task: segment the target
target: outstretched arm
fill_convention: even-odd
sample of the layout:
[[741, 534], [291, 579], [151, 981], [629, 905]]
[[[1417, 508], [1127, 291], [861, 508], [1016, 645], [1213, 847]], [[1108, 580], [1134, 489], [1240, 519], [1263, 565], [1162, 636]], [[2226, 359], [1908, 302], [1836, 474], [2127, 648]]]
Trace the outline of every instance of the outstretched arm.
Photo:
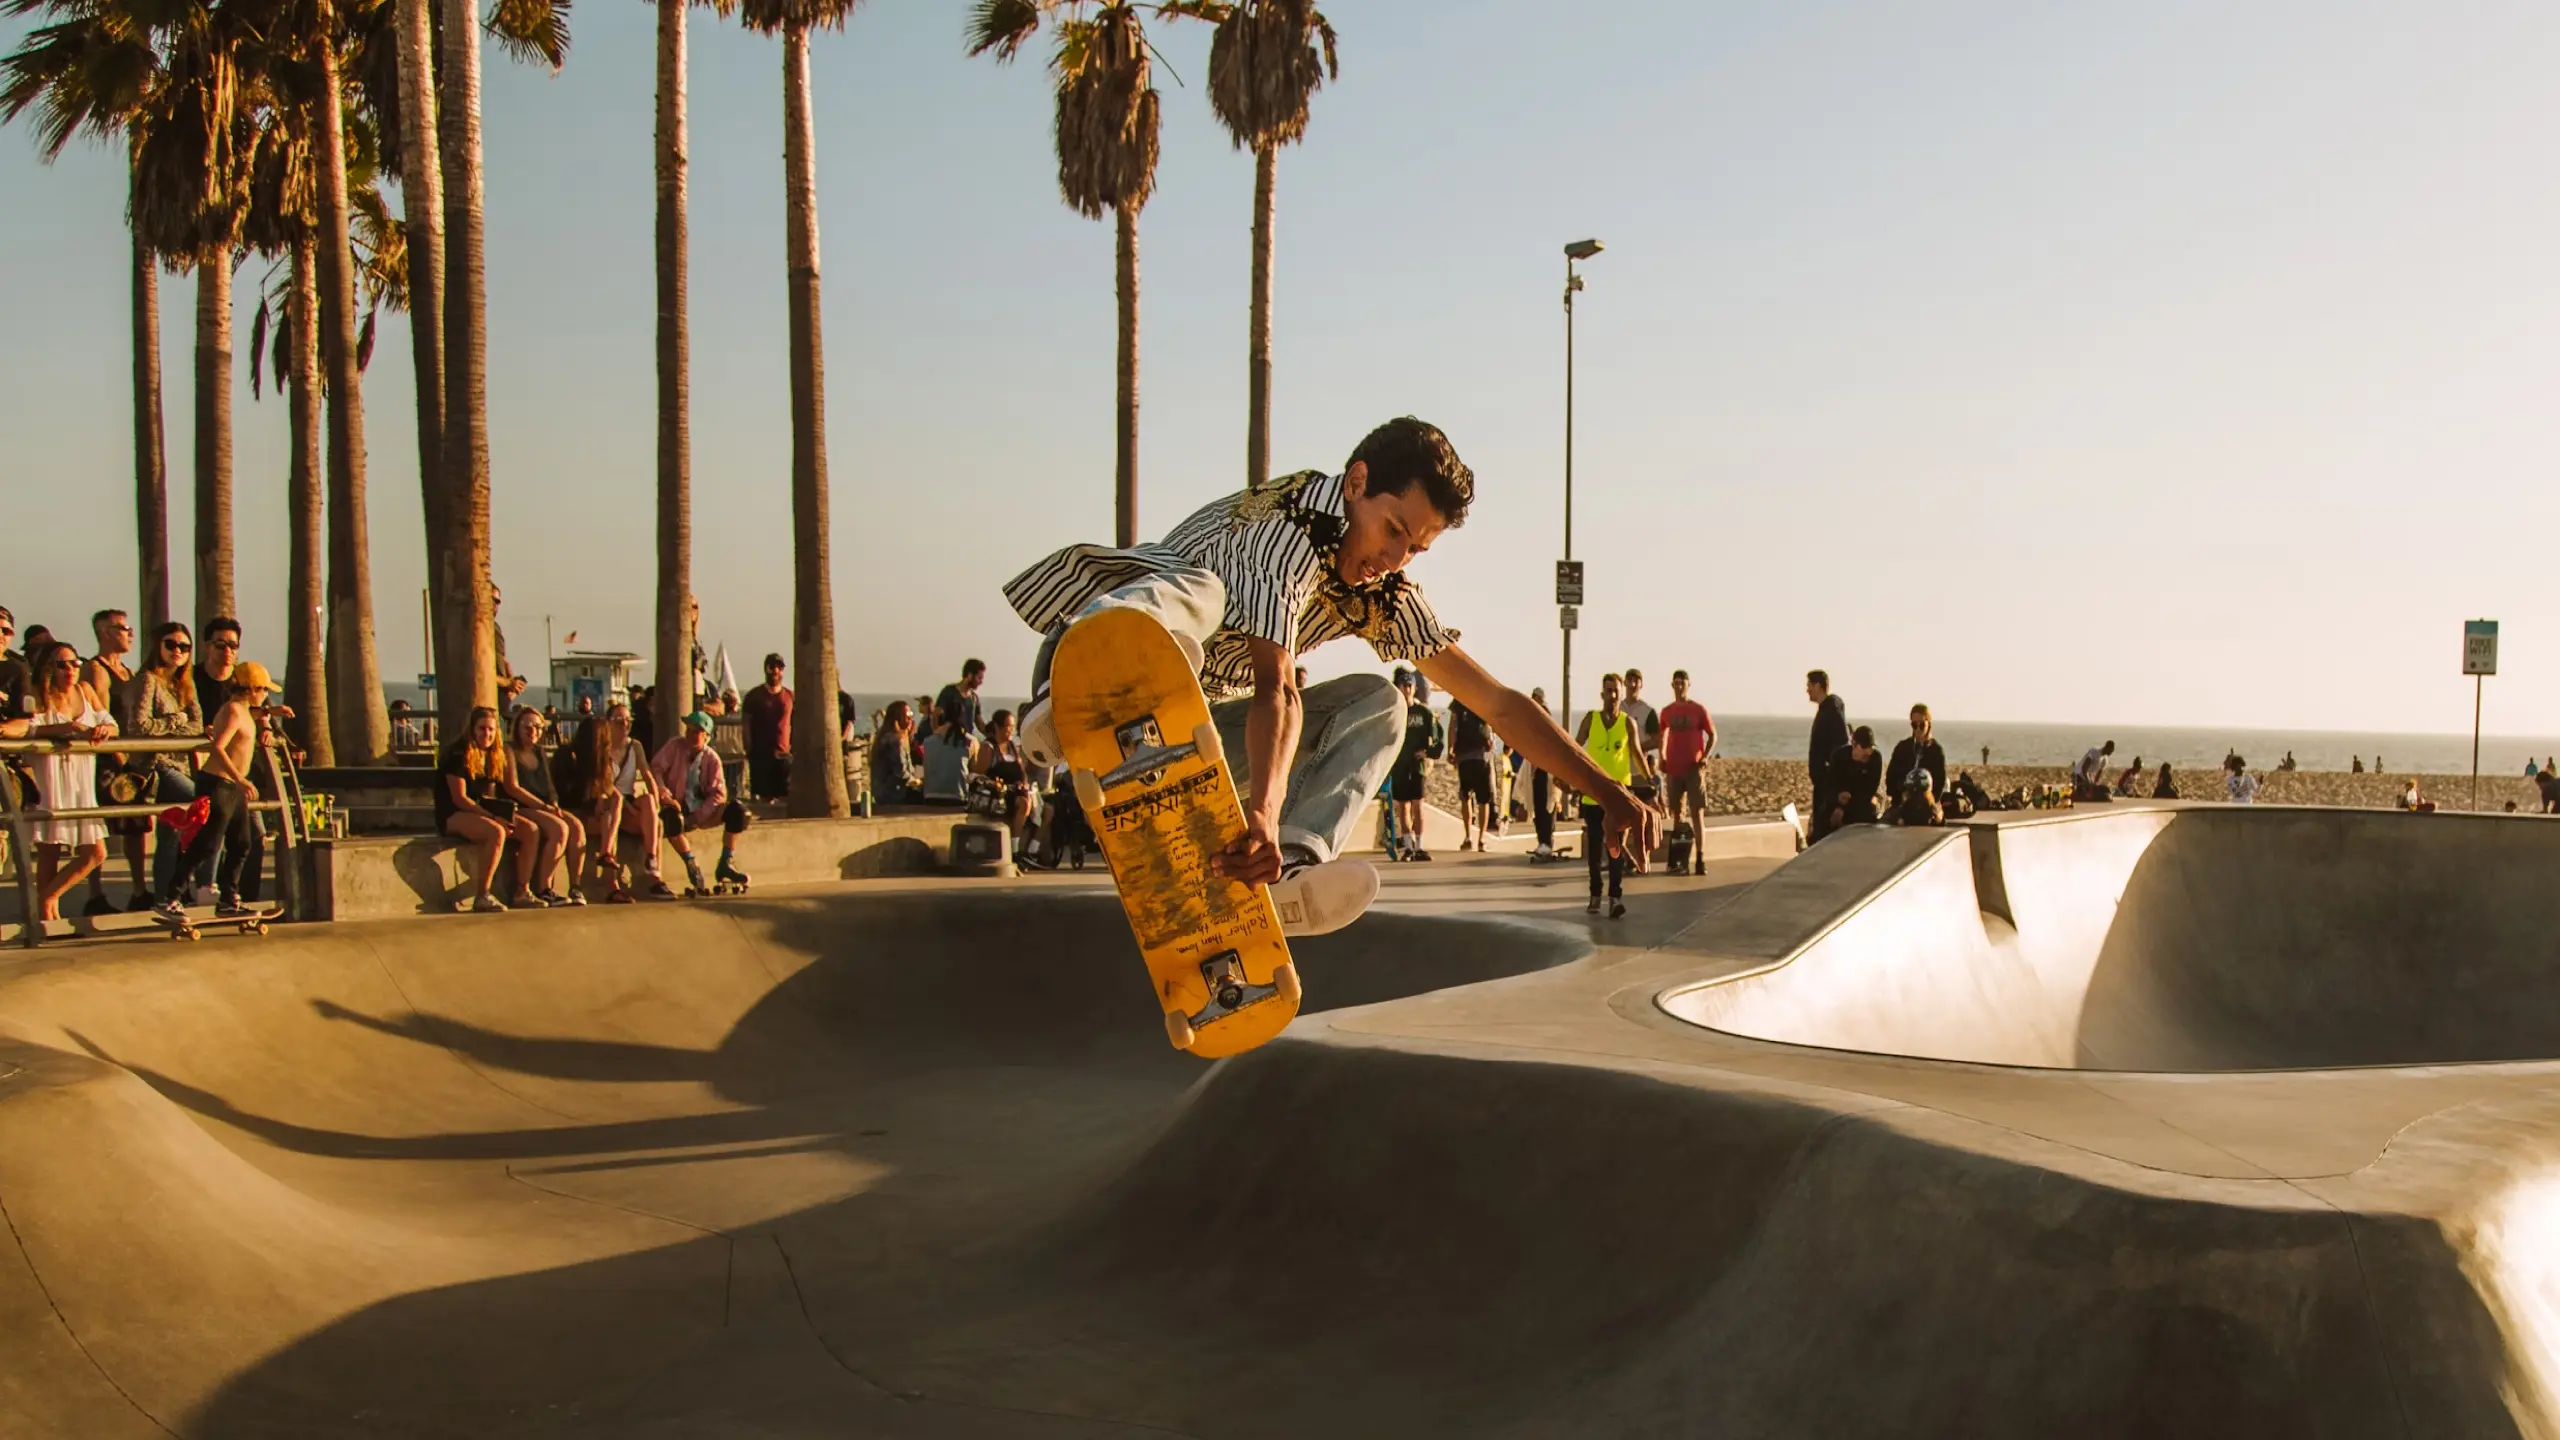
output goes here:
[[1611, 846], [1624, 854], [1639, 872], [1660, 834], [1660, 815], [1595, 766], [1545, 711], [1520, 692], [1504, 685], [1454, 644], [1419, 661], [1423, 674], [1484, 718], [1498, 735], [1546, 772], [1601, 805]]

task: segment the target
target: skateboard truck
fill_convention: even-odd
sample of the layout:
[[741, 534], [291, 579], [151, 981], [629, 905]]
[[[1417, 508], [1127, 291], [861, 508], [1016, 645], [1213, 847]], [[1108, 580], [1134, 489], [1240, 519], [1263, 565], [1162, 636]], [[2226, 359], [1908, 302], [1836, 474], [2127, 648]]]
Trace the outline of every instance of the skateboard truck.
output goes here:
[[1209, 991], [1209, 1005], [1188, 1018], [1194, 1028], [1210, 1023], [1281, 993], [1281, 987], [1274, 985], [1256, 985], [1245, 978], [1237, 951], [1230, 949], [1199, 963], [1199, 968]]
[[[1198, 726], [1191, 742], [1165, 747], [1153, 717], [1118, 728], [1115, 734], [1124, 757], [1122, 763], [1096, 779], [1096, 794], [1160, 772], [1176, 762], [1199, 754], [1215, 765], [1223, 759], [1222, 745], [1212, 724]], [[1079, 792], [1079, 799], [1090, 806], [1096, 802]]]

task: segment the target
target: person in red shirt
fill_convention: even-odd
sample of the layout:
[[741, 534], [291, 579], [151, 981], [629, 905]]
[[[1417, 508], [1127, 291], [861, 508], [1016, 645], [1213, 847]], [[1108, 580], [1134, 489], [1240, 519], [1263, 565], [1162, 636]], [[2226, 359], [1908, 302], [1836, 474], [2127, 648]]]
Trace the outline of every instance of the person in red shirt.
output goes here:
[[[1690, 676], [1683, 668], [1672, 675], [1673, 703], [1663, 708], [1658, 715], [1662, 745], [1662, 771], [1666, 787], [1664, 802], [1675, 825], [1689, 825], [1693, 836], [1706, 811], [1703, 784], [1704, 766], [1716, 743], [1716, 730], [1711, 716], [1702, 704], [1690, 698]], [[1692, 874], [1703, 874], [1703, 860], [1693, 846], [1691, 862]]]
[[768, 654], [764, 659], [764, 684], [750, 690], [742, 701], [747, 752], [747, 788], [755, 799], [777, 800], [787, 797], [791, 772], [791, 731], [794, 693], [782, 683], [786, 667], [780, 654]]

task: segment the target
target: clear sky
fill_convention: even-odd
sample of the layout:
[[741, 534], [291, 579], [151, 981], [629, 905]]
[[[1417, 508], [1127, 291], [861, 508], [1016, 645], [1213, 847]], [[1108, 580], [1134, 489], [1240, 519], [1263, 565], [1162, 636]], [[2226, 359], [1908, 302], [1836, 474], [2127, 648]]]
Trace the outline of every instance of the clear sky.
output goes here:
[[[2467, 729], [2459, 622], [2486, 614], [2506, 624], [2490, 731], [2560, 731], [2560, 584], [2551, 509], [2560, 445], [2560, 9], [2527, 3], [2165, 2], [2137, 7], [1332, 0], [1345, 70], [1280, 168], [1274, 464], [1333, 467], [1374, 421], [1412, 411], [1445, 426], [1479, 478], [1476, 514], [1414, 570], [1470, 649], [1524, 686], [1557, 678], [1549, 577], [1562, 515], [1562, 242], [1604, 238], [1581, 303], [1576, 541], [1591, 576], [1576, 662], [1580, 694], [1603, 665], [1688, 666], [1723, 710], [1800, 710], [1800, 672], [1823, 664], [1863, 714], [1926, 698], [1949, 717], [2416, 730]], [[1058, 543], [1110, 538], [1112, 233], [1056, 200], [1044, 74], [962, 57], [958, 0], [875, 0], [815, 47], [839, 652], [850, 689], [922, 689], [982, 653], [1001, 692], [1021, 689], [1033, 642], [998, 596], [1001, 580]], [[591, 0], [559, 76], [488, 58], [487, 143], [496, 573], [520, 669], [543, 630], [646, 651], [652, 588], [651, 9]], [[45, 169], [20, 128], [0, 135], [0, 603], [60, 625], [132, 596], [123, 185], [111, 151], [88, 145]], [[696, 13], [692, 72], [695, 563], [707, 638], [749, 655], [787, 646], [789, 510], [778, 45]], [[1241, 480], [1251, 157], [1231, 151], [1202, 94], [1205, 33], [1168, 26], [1163, 168], [1143, 225], [1142, 529], [1152, 535]], [[422, 559], [404, 327], [386, 322], [368, 379], [374, 573], [385, 676], [417, 670]], [[285, 408], [246, 394], [237, 396], [239, 561], [253, 650], [282, 659]], [[192, 281], [162, 284], [176, 590], [186, 603]], [[1375, 662], [1349, 641], [1315, 655], [1319, 676]]]

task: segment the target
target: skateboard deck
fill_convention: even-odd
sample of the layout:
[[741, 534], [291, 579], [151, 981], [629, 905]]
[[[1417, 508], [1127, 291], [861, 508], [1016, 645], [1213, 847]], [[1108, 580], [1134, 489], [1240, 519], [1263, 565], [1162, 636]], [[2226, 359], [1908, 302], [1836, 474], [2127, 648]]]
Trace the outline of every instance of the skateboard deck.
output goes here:
[[264, 935], [270, 923], [282, 918], [282, 906], [259, 909], [248, 915], [197, 918], [192, 915], [174, 918], [157, 911], [151, 912], [153, 920], [169, 930], [171, 940], [191, 941], [200, 939], [202, 930], [210, 928], [235, 928], [243, 935]]
[[1076, 791], [1109, 866], [1176, 1046], [1209, 1059], [1257, 1047], [1279, 1033], [1299, 1011], [1299, 981], [1267, 890], [1212, 874], [1209, 860], [1245, 828], [1241, 804], [1199, 684], [1172, 636], [1151, 615], [1113, 608], [1077, 621], [1061, 638], [1051, 661], [1049, 702]]

